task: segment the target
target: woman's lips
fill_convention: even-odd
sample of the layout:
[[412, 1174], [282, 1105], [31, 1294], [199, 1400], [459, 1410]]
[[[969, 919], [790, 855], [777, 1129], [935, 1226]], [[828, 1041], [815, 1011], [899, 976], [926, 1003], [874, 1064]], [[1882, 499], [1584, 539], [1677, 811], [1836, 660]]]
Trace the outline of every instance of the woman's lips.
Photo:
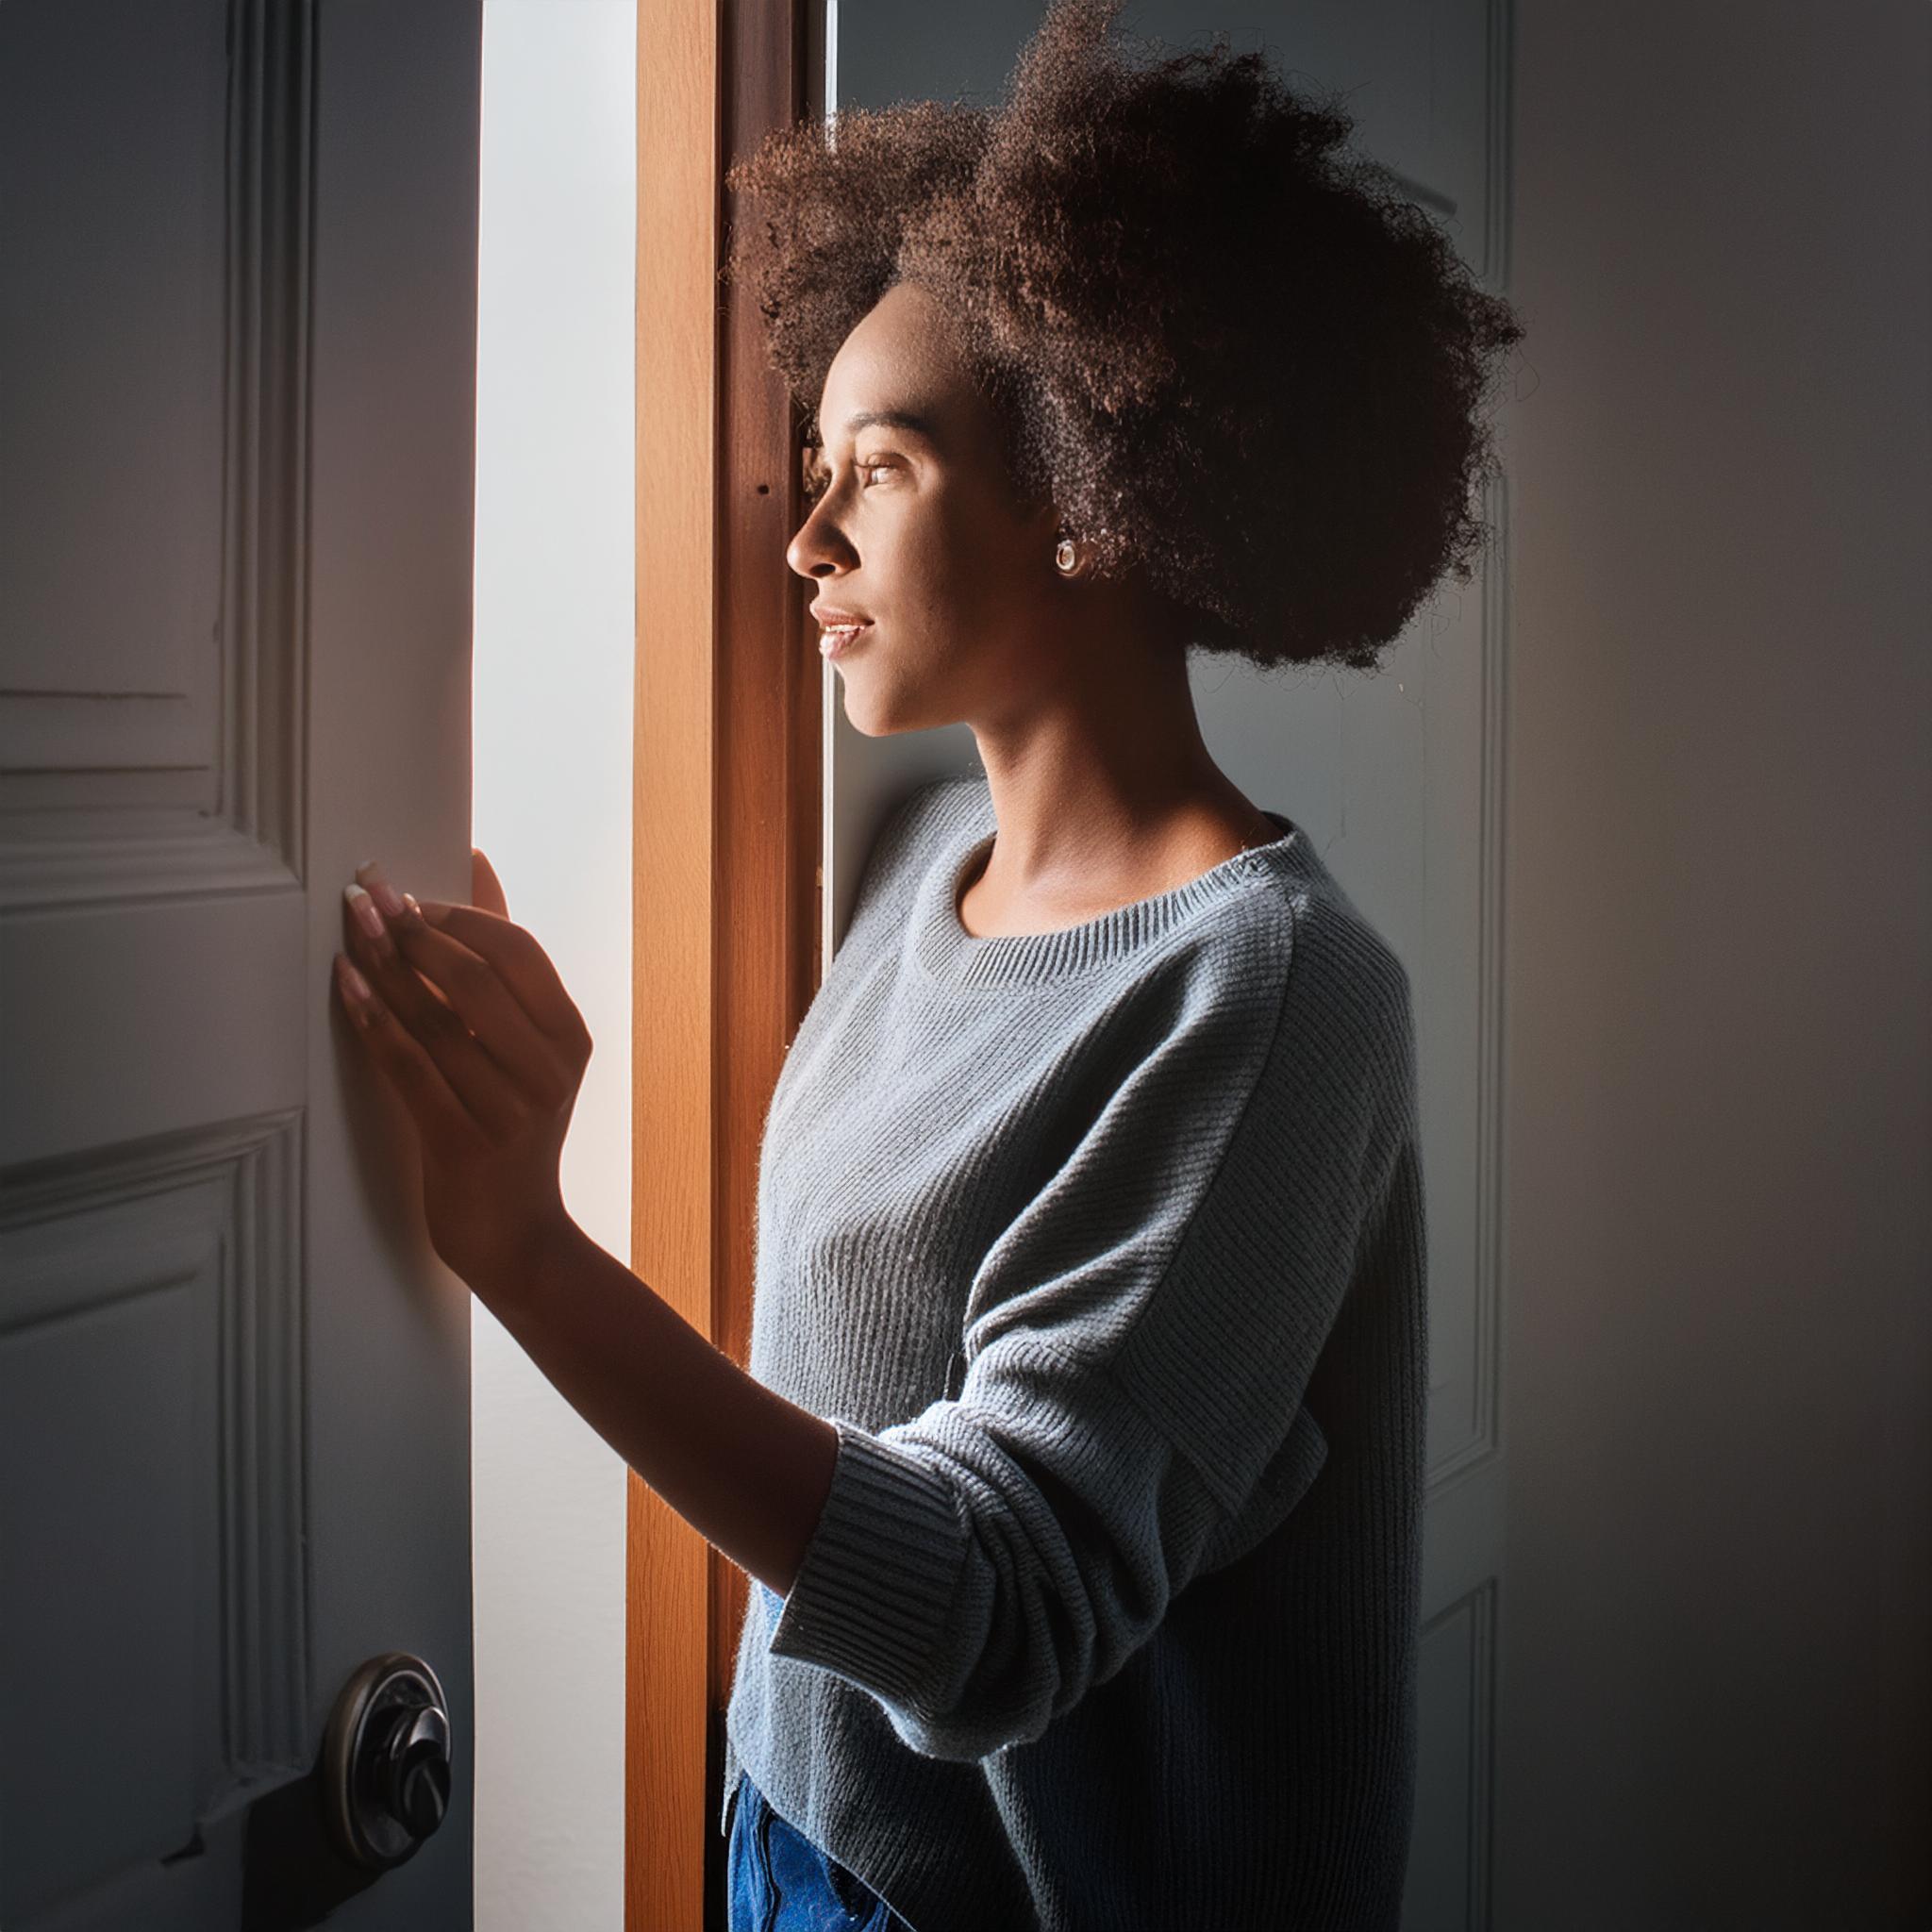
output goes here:
[[829, 661], [844, 657], [860, 642], [872, 627], [871, 620], [858, 624], [833, 625], [822, 625], [819, 648], [824, 658]]

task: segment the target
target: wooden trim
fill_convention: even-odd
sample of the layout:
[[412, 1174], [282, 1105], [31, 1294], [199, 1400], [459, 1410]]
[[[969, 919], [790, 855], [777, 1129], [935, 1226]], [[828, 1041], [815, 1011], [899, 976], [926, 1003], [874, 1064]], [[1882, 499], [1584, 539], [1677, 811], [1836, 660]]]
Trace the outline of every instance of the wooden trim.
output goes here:
[[[757, 1164], [765, 1110], [787, 1048], [818, 980], [822, 664], [807, 641], [803, 590], [783, 554], [802, 517], [798, 428], [782, 383], [767, 365], [758, 314], [717, 280], [728, 211], [722, 178], [728, 160], [806, 112], [809, 51], [808, 0], [656, 0], [638, 8], [637, 655], [634, 755], [633, 1193], [631, 1266], [741, 1365], [747, 1361]], [[628, 1484], [625, 1884], [626, 1932], [703, 1932], [708, 1871], [720, 1924], [717, 1752], [748, 1579], [633, 1474]]]

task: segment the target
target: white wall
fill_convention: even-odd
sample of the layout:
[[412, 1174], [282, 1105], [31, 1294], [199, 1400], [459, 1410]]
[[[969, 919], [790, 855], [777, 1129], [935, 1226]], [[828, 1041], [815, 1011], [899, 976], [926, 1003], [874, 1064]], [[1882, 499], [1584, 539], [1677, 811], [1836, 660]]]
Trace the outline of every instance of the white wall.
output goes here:
[[[475, 838], [501, 874], [512, 917], [538, 935], [583, 1012], [596, 1043], [563, 1158], [564, 1198], [577, 1221], [611, 1253], [628, 1256], [630, 768], [633, 634], [634, 0], [486, 0], [484, 11], [476, 537]], [[623, 1463], [574, 1413], [479, 1302], [474, 1311], [474, 1497], [477, 1759], [475, 1868], [478, 1932], [613, 1932], [621, 1924], [625, 1477]]]
[[1529, 327], [1514, 414], [1507, 959], [1508, 1562], [1499, 1689], [1496, 1925], [1502, 1932], [1924, 1927], [1932, 1916], [1932, 12], [1906, 3], [1745, 8], [1712, 0], [1518, 0], [1513, 296]]

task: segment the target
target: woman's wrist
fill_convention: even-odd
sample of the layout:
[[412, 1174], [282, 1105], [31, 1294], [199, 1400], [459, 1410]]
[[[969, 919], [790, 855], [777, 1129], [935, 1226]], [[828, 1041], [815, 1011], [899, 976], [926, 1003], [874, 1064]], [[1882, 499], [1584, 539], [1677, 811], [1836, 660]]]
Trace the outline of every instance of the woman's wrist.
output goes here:
[[587, 1238], [559, 1200], [554, 1208], [528, 1224], [514, 1241], [494, 1245], [487, 1261], [472, 1268], [466, 1276], [472, 1291], [506, 1324], [560, 1291], [573, 1255]]

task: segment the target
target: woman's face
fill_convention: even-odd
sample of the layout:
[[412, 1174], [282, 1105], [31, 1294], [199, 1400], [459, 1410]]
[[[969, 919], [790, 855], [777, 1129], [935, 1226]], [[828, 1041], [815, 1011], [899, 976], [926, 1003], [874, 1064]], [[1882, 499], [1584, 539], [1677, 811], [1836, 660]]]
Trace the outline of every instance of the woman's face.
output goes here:
[[847, 336], [826, 375], [817, 419], [824, 441], [813, 463], [824, 491], [786, 551], [791, 567], [812, 583], [814, 605], [871, 620], [833, 662], [842, 677], [846, 716], [868, 736], [957, 722], [996, 726], [1041, 699], [1068, 669], [1068, 602], [1052, 557], [1058, 525], [1051, 505], [1024, 507], [1015, 500], [1001, 459], [997, 420], [957, 353], [944, 310], [924, 288], [904, 282], [893, 287]]

